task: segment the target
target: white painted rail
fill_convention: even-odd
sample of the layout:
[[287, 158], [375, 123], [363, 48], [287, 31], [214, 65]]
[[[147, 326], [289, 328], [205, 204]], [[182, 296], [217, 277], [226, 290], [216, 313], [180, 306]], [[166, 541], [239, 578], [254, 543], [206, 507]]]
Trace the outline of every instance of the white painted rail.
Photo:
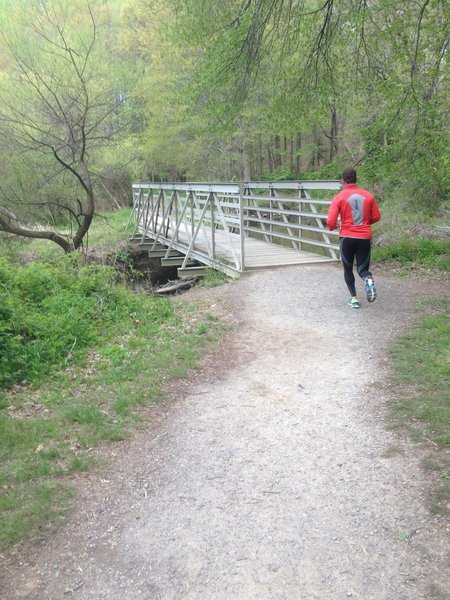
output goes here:
[[133, 214], [136, 228], [132, 238], [168, 262], [174, 254], [183, 257], [180, 266], [183, 272], [193, 260], [234, 275], [250, 269], [314, 262], [337, 260], [339, 248], [335, 232], [329, 232], [326, 228], [326, 214], [332, 197], [340, 188], [339, 181], [299, 181], [295, 182], [207, 183], [133, 183]]

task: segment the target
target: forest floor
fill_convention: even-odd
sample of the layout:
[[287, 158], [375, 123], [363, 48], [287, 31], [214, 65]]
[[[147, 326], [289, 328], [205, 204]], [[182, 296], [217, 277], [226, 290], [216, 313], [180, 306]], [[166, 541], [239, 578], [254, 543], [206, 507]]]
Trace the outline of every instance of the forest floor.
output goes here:
[[449, 295], [449, 282], [394, 278], [385, 274], [376, 279], [379, 297], [373, 305], [363, 301], [359, 311], [349, 308], [340, 266], [325, 264], [258, 272], [217, 288], [194, 288], [175, 301], [199, 303], [205, 312], [216, 316], [229, 327], [217, 349], [189, 379], [168, 384], [168, 400], [148, 410], [146, 423], [130, 440], [102, 448], [109, 465], [76, 477], [76, 509], [61, 529], [18, 549], [1, 561], [0, 594], [3, 599], [118, 599], [311, 600], [408, 600], [446, 598], [449, 580], [449, 519], [430, 512], [430, 496], [437, 483], [436, 475], [421, 468], [426, 449], [389, 427], [386, 404], [392, 393], [389, 345], [420, 316], [416, 300], [433, 295]]

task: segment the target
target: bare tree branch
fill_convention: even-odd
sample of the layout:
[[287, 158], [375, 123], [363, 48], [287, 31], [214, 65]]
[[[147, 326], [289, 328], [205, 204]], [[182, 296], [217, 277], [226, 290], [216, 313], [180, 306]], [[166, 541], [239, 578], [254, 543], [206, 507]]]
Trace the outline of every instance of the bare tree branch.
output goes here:
[[89, 162], [93, 150], [109, 142], [112, 130], [107, 128], [107, 123], [117, 112], [123, 102], [110, 90], [100, 88], [94, 75], [96, 65], [94, 55], [97, 43], [97, 23], [90, 1], [86, 0], [86, 12], [89, 26], [80, 32], [70, 22], [72, 11], [77, 9], [68, 4], [61, 12], [54, 12], [47, 3], [43, 3], [39, 12], [25, 24], [25, 37], [21, 46], [15, 38], [4, 39], [17, 70], [17, 82], [20, 86], [22, 100], [18, 102], [14, 92], [11, 100], [5, 99], [0, 108], [0, 121], [5, 137], [9, 138], [17, 155], [27, 152], [53, 158], [56, 173], [61, 177], [66, 173], [73, 176], [84, 193], [84, 199], [74, 198], [61, 204], [50, 199], [41, 201], [27, 199], [19, 200], [17, 196], [7, 194], [2, 190], [9, 205], [44, 209], [53, 214], [65, 214], [75, 229], [69, 237], [47, 231], [36, 230], [7, 215], [4, 208], [0, 222], [0, 229], [16, 234], [49, 239], [59, 244], [66, 252], [79, 247], [91, 224], [95, 210], [95, 197]]

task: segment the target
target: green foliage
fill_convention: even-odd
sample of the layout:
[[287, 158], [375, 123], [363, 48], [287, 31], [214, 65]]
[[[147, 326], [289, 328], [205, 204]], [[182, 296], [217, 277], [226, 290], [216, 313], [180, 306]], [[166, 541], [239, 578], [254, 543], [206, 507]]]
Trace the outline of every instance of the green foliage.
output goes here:
[[85, 241], [85, 247], [88, 252], [93, 247], [97, 253], [107, 254], [120, 263], [123, 258], [125, 263], [129, 262], [126, 247], [128, 237], [133, 233], [135, 225], [134, 220], [130, 220], [131, 212], [131, 208], [125, 208], [120, 210], [108, 211], [96, 214], [89, 230], [88, 236]]
[[373, 258], [375, 262], [387, 262], [401, 265], [403, 267], [416, 269], [421, 268], [437, 269], [443, 271], [450, 271], [450, 240], [441, 240], [426, 238], [420, 238], [411, 240], [405, 239], [397, 243], [393, 243], [386, 246], [377, 247], [373, 249]]
[[68, 509], [73, 491], [68, 485], [49, 480], [41, 483], [28, 482], [12, 488], [7, 488], [0, 496], [0, 514], [2, 518], [0, 533], [0, 545], [12, 544], [18, 540], [29, 537], [30, 532], [34, 531], [44, 523], [51, 523], [55, 526], [63, 518]]
[[406, 334], [398, 338], [391, 351], [399, 390], [397, 397], [391, 402], [392, 417], [395, 422], [410, 429], [416, 438], [426, 442], [431, 441], [436, 450], [435, 463], [443, 477], [444, 484], [436, 496], [436, 507], [444, 508], [450, 499], [448, 485], [450, 473], [450, 462], [444, 450], [450, 446], [450, 323], [448, 317], [450, 306], [450, 299], [443, 297], [422, 302], [422, 308], [427, 314]]
[[[436, 213], [449, 196], [448, 105], [445, 83], [448, 65], [445, 59], [449, 17], [448, 3], [434, 0], [421, 7], [417, 2], [400, 5], [392, 0], [361, 4], [356, 8], [350, 3], [286, 3], [281, 0], [260, 0], [256, 11], [253, 5], [231, 2], [219, 6], [213, 0], [181, 2], [174, 0], [167, 5], [180, 15], [169, 50], [195, 55], [195, 60], [184, 65], [190, 75], [181, 79], [190, 105], [182, 116], [186, 142], [203, 161], [190, 166], [196, 168], [195, 177], [211, 178], [220, 172], [222, 177], [247, 178], [286, 178], [292, 173], [304, 175], [305, 168], [317, 171], [311, 176], [335, 179], [345, 166], [356, 164], [367, 181], [403, 195], [410, 210]], [[284, 137], [283, 149], [273, 141]], [[173, 79], [181, 83], [177, 73]]]
[[114, 324], [139, 310], [138, 302], [116, 283], [117, 275], [113, 269], [97, 265], [80, 265], [77, 259], [64, 258], [60, 264], [31, 263], [23, 267], [13, 267], [4, 260], [0, 261], [0, 387], [9, 386], [24, 380], [36, 384], [53, 370], [85, 356], [86, 348], [107, 331]]
[[266, 173], [261, 176], [261, 181], [286, 181], [293, 180], [294, 176], [285, 167], [281, 166], [269, 173]]
[[205, 274], [201, 281], [201, 285], [208, 287], [214, 287], [225, 284], [229, 280], [228, 276], [224, 273], [215, 269], [206, 269]]
[[[343, 170], [348, 166], [342, 157], [336, 157], [334, 160], [324, 165], [317, 169], [313, 170], [306, 170], [301, 173], [301, 179], [308, 180], [340, 180]], [[361, 179], [361, 171], [359, 174], [359, 179]]]

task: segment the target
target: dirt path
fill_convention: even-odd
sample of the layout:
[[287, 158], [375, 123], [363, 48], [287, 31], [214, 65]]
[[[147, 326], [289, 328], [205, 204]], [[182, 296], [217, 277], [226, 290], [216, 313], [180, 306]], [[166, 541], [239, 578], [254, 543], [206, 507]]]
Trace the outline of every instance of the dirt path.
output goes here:
[[[6, 588], [2, 598], [59, 599], [105, 599], [324, 600], [408, 600], [444, 598], [448, 580], [448, 521], [429, 512], [428, 495], [432, 480], [420, 470], [420, 453], [408, 442], [385, 430], [383, 421], [386, 390], [382, 383], [388, 367], [385, 351], [395, 335], [405, 330], [416, 315], [413, 308], [416, 299], [429, 293], [425, 285], [384, 277], [377, 279], [380, 297], [372, 306], [364, 303], [358, 312], [347, 307], [340, 267], [324, 265], [257, 273], [214, 290], [195, 289], [181, 299], [201, 301], [231, 325], [233, 332], [218, 355], [209, 360], [203, 373], [178, 390], [178, 398], [154, 410], [152, 425], [131, 441], [114, 446], [112, 468], [81, 479], [78, 509], [60, 533], [8, 561], [0, 582]], [[445, 284], [431, 287], [437, 293], [445, 293]]]

